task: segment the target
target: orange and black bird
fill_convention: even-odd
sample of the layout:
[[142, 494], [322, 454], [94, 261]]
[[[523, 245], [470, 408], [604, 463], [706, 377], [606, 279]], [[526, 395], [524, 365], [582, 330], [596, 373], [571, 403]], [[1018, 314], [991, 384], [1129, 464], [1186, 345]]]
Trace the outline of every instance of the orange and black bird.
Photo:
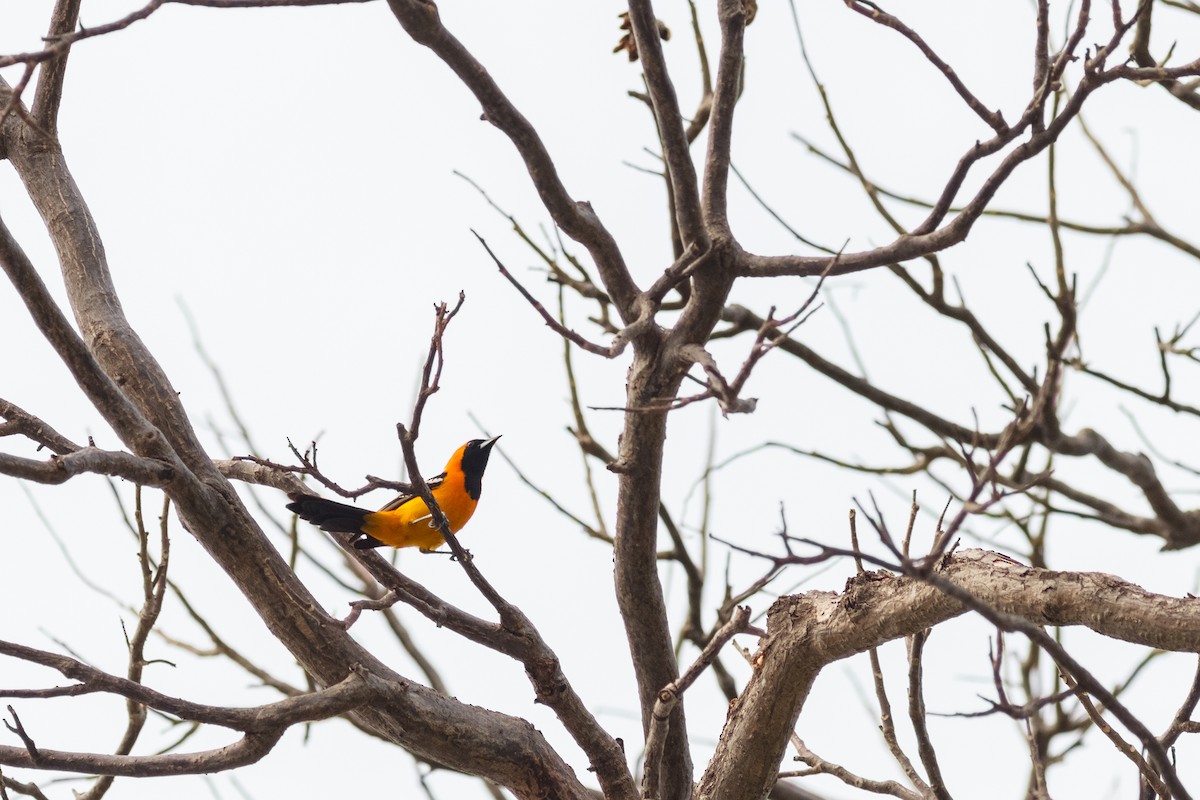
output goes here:
[[[311, 495], [292, 493], [287, 509], [328, 532], [342, 532], [356, 534], [351, 540], [357, 549], [368, 549], [386, 545], [394, 547], [418, 547], [423, 552], [430, 552], [441, 546], [445, 540], [434, 523], [428, 505], [418, 495], [401, 495], [378, 511], [372, 511]], [[482, 479], [492, 448], [500, 436], [489, 439], [474, 439], [459, 447], [450, 458], [443, 472], [427, 482], [438, 505], [448, 520], [451, 532], [457, 534], [473, 515], [481, 493]]]

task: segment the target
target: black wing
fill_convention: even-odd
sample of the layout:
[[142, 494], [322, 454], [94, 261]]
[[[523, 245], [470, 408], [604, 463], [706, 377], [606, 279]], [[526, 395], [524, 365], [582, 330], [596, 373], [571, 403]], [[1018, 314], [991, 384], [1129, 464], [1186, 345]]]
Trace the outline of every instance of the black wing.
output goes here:
[[[391, 511], [395, 510], [419, 496], [414, 494], [401, 494], [378, 510], [381, 511]], [[441, 485], [444, 481], [446, 476], [445, 472], [427, 480], [427, 484], [431, 491]]]

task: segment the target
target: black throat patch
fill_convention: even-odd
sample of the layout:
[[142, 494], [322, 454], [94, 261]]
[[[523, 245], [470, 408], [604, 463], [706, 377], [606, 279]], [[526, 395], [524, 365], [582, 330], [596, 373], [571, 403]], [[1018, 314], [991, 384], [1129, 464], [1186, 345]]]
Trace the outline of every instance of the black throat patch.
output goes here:
[[492, 447], [495, 443], [495, 439], [487, 440], [476, 439], [469, 442], [464, 452], [461, 464], [465, 479], [465, 487], [468, 494], [473, 500], [478, 500], [481, 494], [482, 486], [482, 477], [486, 468]]

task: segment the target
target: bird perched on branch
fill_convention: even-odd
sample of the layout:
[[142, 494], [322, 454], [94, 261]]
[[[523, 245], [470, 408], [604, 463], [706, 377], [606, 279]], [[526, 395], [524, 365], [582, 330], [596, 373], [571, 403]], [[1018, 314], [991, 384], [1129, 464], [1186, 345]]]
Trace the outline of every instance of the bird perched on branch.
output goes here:
[[[445, 542], [434, 522], [429, 507], [418, 495], [401, 495], [378, 511], [372, 511], [311, 495], [292, 493], [287, 509], [328, 532], [342, 532], [355, 534], [351, 541], [356, 549], [369, 549], [386, 545], [399, 548], [416, 546], [426, 553], [435, 550]], [[500, 436], [485, 440], [476, 438], [459, 447], [450, 458], [443, 472], [427, 482], [434, 498], [447, 519], [451, 532], [457, 534], [473, 515], [481, 493], [482, 479], [492, 448]]]

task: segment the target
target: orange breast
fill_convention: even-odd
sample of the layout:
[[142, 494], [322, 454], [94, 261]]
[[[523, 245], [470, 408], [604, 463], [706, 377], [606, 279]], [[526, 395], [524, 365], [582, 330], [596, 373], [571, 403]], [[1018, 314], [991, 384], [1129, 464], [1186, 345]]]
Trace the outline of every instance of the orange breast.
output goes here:
[[[428, 507], [421, 498], [416, 497], [395, 509], [368, 514], [364, 519], [363, 532], [393, 547], [418, 547], [424, 550], [436, 549], [445, 543], [439, 530], [432, 525], [432, 519]], [[452, 532], [457, 533], [473, 515], [477, 502], [468, 495], [460, 472], [459, 476], [448, 476], [444, 482], [433, 490], [433, 494], [448, 521]]]

